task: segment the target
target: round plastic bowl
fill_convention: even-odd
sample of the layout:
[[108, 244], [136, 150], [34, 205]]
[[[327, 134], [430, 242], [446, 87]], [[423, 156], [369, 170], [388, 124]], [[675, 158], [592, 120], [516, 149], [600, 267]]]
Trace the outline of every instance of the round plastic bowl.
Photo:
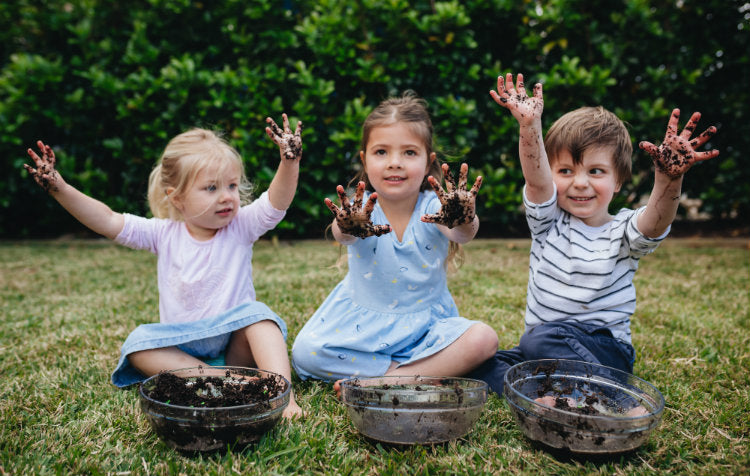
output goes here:
[[445, 442], [467, 434], [480, 415], [487, 399], [487, 384], [481, 381], [465, 378], [441, 377], [412, 377], [395, 376], [345, 380], [341, 382], [341, 398], [355, 427], [366, 437], [390, 444], [429, 444]]
[[654, 386], [642, 379], [617, 369], [590, 363], [566, 360], [536, 360], [521, 363], [509, 368], [504, 381], [504, 394], [514, 416], [525, 436], [548, 447], [583, 454], [614, 454], [634, 450], [645, 442], [651, 432], [659, 423], [665, 404], [663, 396]]
[[223, 378], [246, 379], [272, 377], [283, 384], [283, 392], [267, 402], [227, 407], [192, 407], [173, 405], [150, 398], [148, 394], [155, 384], [156, 374], [142, 382], [139, 389], [141, 409], [155, 432], [171, 448], [188, 452], [225, 449], [231, 445], [241, 446], [258, 441], [262, 435], [275, 426], [289, 402], [291, 386], [288, 380], [276, 373], [246, 367], [194, 367], [170, 371], [174, 375], [185, 378], [218, 377]]

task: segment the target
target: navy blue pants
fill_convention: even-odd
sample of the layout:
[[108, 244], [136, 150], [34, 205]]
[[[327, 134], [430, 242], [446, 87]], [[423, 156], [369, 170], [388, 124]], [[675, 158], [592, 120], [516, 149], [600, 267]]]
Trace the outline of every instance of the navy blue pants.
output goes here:
[[572, 322], [555, 322], [542, 324], [531, 329], [522, 335], [519, 345], [509, 350], [500, 350], [491, 358], [466, 376], [484, 381], [489, 385], [490, 389], [500, 395], [503, 395], [504, 376], [510, 367], [521, 362], [540, 359], [562, 359], [584, 361], [609, 366], [632, 374], [635, 352], [633, 347], [614, 338], [609, 330], [602, 327]]

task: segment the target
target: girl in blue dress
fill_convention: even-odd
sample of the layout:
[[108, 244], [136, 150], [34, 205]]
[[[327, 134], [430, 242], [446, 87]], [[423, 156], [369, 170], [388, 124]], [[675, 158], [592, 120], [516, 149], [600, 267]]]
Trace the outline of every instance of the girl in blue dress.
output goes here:
[[[453, 181], [447, 165], [440, 165], [433, 148], [433, 127], [424, 101], [410, 94], [384, 101], [366, 118], [363, 128], [360, 155], [362, 165], [353, 201], [349, 201], [342, 185], [337, 186], [341, 207], [326, 199], [326, 204], [335, 216], [331, 227], [334, 238], [347, 248], [348, 272], [297, 335], [292, 350], [292, 364], [301, 379], [337, 380], [356, 376], [413, 375], [462, 376], [496, 353], [498, 341], [495, 331], [486, 324], [461, 317], [447, 286], [446, 267], [454, 258], [460, 244], [469, 242], [477, 233], [479, 222], [475, 212], [475, 200], [482, 180], [479, 176], [471, 189], [467, 189], [467, 164], [462, 164], [457, 186]], [[445, 192], [439, 183], [444, 174], [446, 183]]]

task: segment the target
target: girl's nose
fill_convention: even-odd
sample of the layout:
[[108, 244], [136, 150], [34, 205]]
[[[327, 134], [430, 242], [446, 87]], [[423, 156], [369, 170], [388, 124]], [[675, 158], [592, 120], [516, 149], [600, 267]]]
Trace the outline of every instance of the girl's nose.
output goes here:
[[232, 194], [231, 190], [227, 187], [222, 187], [220, 196], [220, 200], [221, 202], [225, 202], [231, 199]]
[[401, 162], [401, 158], [396, 154], [389, 154], [388, 161], [388, 167], [391, 168], [400, 168], [402, 164]]

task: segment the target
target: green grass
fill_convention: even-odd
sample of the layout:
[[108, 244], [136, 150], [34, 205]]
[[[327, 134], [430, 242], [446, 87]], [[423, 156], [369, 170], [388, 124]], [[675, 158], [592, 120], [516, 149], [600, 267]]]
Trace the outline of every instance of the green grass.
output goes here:
[[[298, 401], [309, 414], [303, 421], [280, 424], [256, 445], [241, 451], [187, 458], [167, 448], [152, 432], [139, 410], [136, 389], [118, 390], [108, 381], [125, 337], [138, 324], [159, 320], [154, 256], [101, 241], [0, 243], [0, 475], [9, 474], [315, 474], [676, 474], [747, 474], [750, 470], [750, 324], [748, 299], [750, 264], [747, 240], [717, 241], [668, 239], [654, 254], [642, 260], [636, 279], [639, 306], [633, 321], [633, 338], [638, 354], [635, 373], [658, 386], [668, 403], [662, 422], [647, 443], [632, 455], [607, 462], [565, 461], [532, 446], [519, 431], [504, 401], [492, 395], [480, 420], [465, 438], [435, 447], [393, 448], [372, 443], [356, 433], [328, 383], [294, 381]], [[466, 247], [466, 265], [450, 277], [451, 288], [464, 316], [488, 322], [497, 330], [503, 349], [516, 345], [522, 331], [528, 258], [528, 240], [476, 240]], [[257, 296], [285, 319], [289, 327], [289, 343], [344, 272], [332, 267], [340, 251], [329, 242], [309, 241], [277, 244], [265, 241], [256, 244], [254, 263]]]

